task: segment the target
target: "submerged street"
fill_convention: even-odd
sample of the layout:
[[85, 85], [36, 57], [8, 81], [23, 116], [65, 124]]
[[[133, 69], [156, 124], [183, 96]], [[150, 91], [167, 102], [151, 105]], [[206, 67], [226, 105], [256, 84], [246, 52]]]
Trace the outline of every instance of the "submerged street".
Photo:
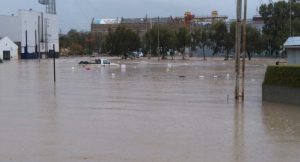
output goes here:
[[256, 60], [247, 62], [245, 96], [245, 104], [235, 103], [234, 96], [235, 77], [234, 72], [234, 62], [215, 59], [206, 61], [193, 60], [187, 61], [175, 60], [159, 61], [152, 59], [122, 61], [116, 60], [111, 61], [124, 65], [99, 67], [97, 65], [79, 66], [78, 62], [85, 58], [76, 58], [72, 59], [60, 59], [56, 61], [57, 83], [53, 84], [53, 67], [52, 60], [12, 61], [0, 65], [0, 161], [11, 162], [19, 161], [26, 162], [40, 161], [47, 162], [59, 161], [64, 162], [84, 161], [97, 162], [193, 162], [197, 161], [206, 162], [297, 162], [300, 158], [300, 107], [262, 102], [261, 87], [267, 64], [274, 64], [275, 60]]

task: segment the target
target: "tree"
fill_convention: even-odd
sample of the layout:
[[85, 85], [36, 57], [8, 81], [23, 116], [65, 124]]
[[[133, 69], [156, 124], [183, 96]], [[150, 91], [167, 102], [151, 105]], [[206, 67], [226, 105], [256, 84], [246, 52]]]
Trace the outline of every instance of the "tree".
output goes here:
[[211, 32], [210, 37], [212, 45], [213, 51], [213, 55], [214, 55], [222, 51], [224, 51], [223, 50], [225, 46], [225, 40], [228, 32], [227, 28], [226, 23], [222, 21], [218, 21], [218, 22], [213, 23], [211, 27]]
[[191, 43], [191, 35], [187, 29], [188, 28], [183, 27], [183, 28], [178, 29], [180, 30], [176, 33], [177, 41], [177, 48], [182, 54], [182, 58], [184, 61], [185, 57], [185, 51], [186, 47], [188, 47]]
[[105, 44], [105, 49], [111, 53], [109, 54], [116, 55], [121, 55], [125, 56], [129, 52], [135, 51], [139, 49], [140, 47], [140, 39], [137, 33], [132, 31], [131, 29], [127, 29], [123, 26], [119, 26], [116, 30], [117, 31], [112, 32], [110, 28], [108, 35], [106, 35]]
[[150, 51], [156, 56], [158, 56], [158, 50], [157, 52], [158, 46], [158, 29], [159, 31], [159, 48], [162, 59], [166, 59], [167, 52], [170, 50], [172, 51], [176, 48], [177, 40], [177, 39], [173, 31], [174, 30], [169, 30], [168, 28], [160, 26], [154, 26], [153, 28], [148, 31], [145, 35], [144, 39], [146, 51]]
[[234, 22], [230, 24], [230, 26], [229, 33], [228, 31], [225, 35], [224, 46], [225, 52], [226, 50], [225, 60], [228, 60], [229, 58], [229, 53], [233, 50], [235, 46], [235, 42], [236, 28], [236, 22]]
[[206, 60], [205, 48], [209, 45], [209, 41], [208, 32], [207, 28], [203, 28], [205, 27], [196, 29], [192, 35], [194, 41], [197, 47], [198, 45], [201, 49], [202, 47], [203, 59]]
[[94, 40], [91, 37], [91, 33], [89, 32], [78, 32], [77, 30], [73, 29], [72, 29], [65, 35], [61, 35], [59, 39], [60, 39], [60, 48], [63, 49], [69, 49], [70, 54], [81, 55], [85, 53], [89, 53], [90, 55]]
[[248, 57], [249, 60], [251, 60], [253, 52], [254, 53], [261, 53], [263, 50], [264, 45], [262, 39], [263, 41], [261, 33], [255, 28], [254, 28], [249, 25], [247, 25], [247, 40], [246, 38], [247, 43], [246, 50]]
[[[275, 53], [277, 57], [282, 45], [290, 35], [290, 34], [295, 35], [299, 35], [300, 33], [300, 4], [295, 2], [295, 0], [292, 0], [292, 6], [290, 11], [290, 6], [289, 2], [281, 1], [277, 2], [273, 4], [264, 4], [260, 6], [260, 8], [259, 12], [263, 19], [265, 24], [263, 28], [264, 39], [266, 42], [268, 47], [267, 49], [269, 54], [272, 55]], [[292, 13], [292, 26], [290, 26], [290, 13]], [[292, 33], [290, 33], [290, 28], [292, 29]]]

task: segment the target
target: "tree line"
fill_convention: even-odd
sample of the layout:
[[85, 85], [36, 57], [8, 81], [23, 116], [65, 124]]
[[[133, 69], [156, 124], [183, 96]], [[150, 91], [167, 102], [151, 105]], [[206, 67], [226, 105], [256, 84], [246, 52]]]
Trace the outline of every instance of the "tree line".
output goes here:
[[[119, 26], [115, 31], [109, 30], [108, 34], [104, 35], [98, 35], [94, 36], [89, 32], [79, 32], [72, 29], [67, 34], [60, 37], [61, 48], [69, 49], [69, 52], [76, 55], [81, 54], [90, 54], [94, 50], [112, 55], [122, 56], [127, 54], [128, 52], [139, 51], [164, 58], [168, 55], [173, 56], [176, 51], [182, 54], [183, 60], [185, 57], [185, 51], [188, 47], [192, 51], [201, 50], [205, 60], [207, 51], [208, 50], [212, 51], [213, 55], [223, 54], [227, 60], [235, 51], [235, 35], [236, 23], [232, 22], [229, 24], [222, 21], [218, 21], [209, 25], [193, 27], [192, 30], [185, 27], [175, 29], [169, 26], [155, 26], [149, 30], [142, 36], [130, 29], [127, 29], [123, 26]], [[300, 4], [293, 0], [290, 5], [288, 2], [283, 1], [267, 4], [261, 4], [259, 11], [264, 23], [264, 25], [261, 31], [257, 29], [250, 24], [247, 25], [247, 48], [246, 52], [249, 59], [255, 54], [267, 56], [279, 57], [283, 52], [282, 44], [283, 44], [289, 36], [295, 36], [300, 34]]]

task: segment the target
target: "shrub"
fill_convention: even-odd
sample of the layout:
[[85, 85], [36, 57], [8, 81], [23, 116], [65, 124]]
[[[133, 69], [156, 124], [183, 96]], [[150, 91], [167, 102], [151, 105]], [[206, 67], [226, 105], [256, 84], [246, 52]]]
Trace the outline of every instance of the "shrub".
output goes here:
[[272, 85], [289, 87], [293, 87], [300, 88], [300, 66], [269, 66], [267, 69], [263, 85]]

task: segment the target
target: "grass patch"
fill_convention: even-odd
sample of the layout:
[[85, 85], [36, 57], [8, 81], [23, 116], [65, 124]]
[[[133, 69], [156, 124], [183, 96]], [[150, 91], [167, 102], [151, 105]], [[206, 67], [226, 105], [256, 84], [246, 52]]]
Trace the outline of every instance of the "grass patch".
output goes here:
[[269, 66], [267, 69], [265, 76], [263, 85], [272, 85], [289, 87], [293, 87], [300, 88], [300, 66], [296, 65], [297, 66], [293, 66], [287, 65], [289, 66]]

